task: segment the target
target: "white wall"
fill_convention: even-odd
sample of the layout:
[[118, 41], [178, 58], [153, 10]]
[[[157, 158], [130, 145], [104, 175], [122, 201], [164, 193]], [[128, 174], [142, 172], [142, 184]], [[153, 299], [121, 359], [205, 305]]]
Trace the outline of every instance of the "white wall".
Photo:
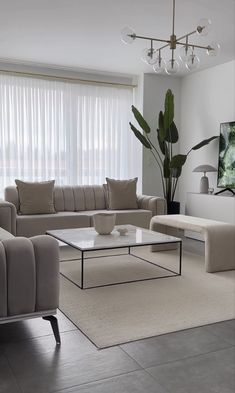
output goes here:
[[[181, 100], [180, 137], [180, 152], [185, 153], [194, 145], [203, 139], [208, 138], [214, 135], [219, 135], [220, 127], [220, 122], [235, 121], [235, 60], [215, 67], [192, 74], [182, 78], [181, 85]], [[191, 173], [195, 167], [201, 164], [210, 164], [217, 167], [218, 155], [218, 142], [217, 140], [199, 150], [191, 153], [184, 167], [179, 185], [179, 196], [181, 204], [181, 212], [184, 212], [184, 205], [187, 192], [198, 192], [201, 173]], [[208, 173], [210, 185], [216, 189], [217, 177], [217, 173]]]
[[[143, 97], [143, 115], [151, 127], [153, 135], [155, 138], [154, 131], [156, 130], [158, 123], [158, 117], [160, 110], [164, 110], [164, 103], [166, 91], [170, 88], [174, 94], [175, 102], [175, 122], [178, 128], [180, 121], [180, 78], [173, 78], [169, 76], [161, 76], [153, 74], [144, 74]], [[147, 149], [143, 148], [143, 193], [149, 195], [155, 195], [162, 196], [162, 189], [160, 173], [156, 163], [152, 157], [151, 153]]]
[[[136, 149], [136, 156], [139, 159], [135, 161], [136, 176], [138, 177], [137, 188], [137, 193], [142, 195], [143, 191], [143, 169], [142, 171], [143, 165], [143, 151], [141, 143], [136, 139], [136, 143], [132, 148], [132, 149]], [[133, 89], [133, 104], [142, 114], [143, 112], [143, 94], [144, 78], [144, 74], [141, 74], [140, 76], [139, 74], [137, 86]], [[131, 121], [138, 129], [138, 124], [135, 119], [133, 115], [132, 116]], [[130, 132], [132, 132], [131, 129]]]

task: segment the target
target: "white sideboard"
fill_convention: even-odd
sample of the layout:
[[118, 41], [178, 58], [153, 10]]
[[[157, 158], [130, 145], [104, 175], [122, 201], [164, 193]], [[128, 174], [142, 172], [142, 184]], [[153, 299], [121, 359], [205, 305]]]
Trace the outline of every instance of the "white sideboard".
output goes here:
[[[218, 195], [202, 194], [198, 193], [188, 192], [186, 197], [185, 214], [192, 216], [205, 218], [214, 220], [219, 221], [223, 221], [228, 223], [235, 224], [235, 197], [228, 195]], [[194, 239], [203, 240], [203, 237], [199, 234], [192, 232], [187, 231], [185, 234], [186, 236], [194, 238]]]

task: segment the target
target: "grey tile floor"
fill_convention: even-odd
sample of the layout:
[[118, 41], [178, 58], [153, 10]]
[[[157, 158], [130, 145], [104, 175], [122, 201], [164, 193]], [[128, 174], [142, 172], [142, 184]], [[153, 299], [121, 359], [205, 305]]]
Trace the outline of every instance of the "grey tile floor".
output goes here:
[[[103, 350], [99, 350], [59, 311], [58, 316], [62, 341], [61, 348], [56, 347], [49, 323], [41, 319], [31, 320], [4, 325], [0, 325], [0, 393], [45, 393], [49, 392], [72, 393], [210, 393], [235, 393], [235, 320], [227, 321], [138, 341]], [[203, 243], [188, 240], [184, 240], [184, 248], [197, 253], [203, 253]]]

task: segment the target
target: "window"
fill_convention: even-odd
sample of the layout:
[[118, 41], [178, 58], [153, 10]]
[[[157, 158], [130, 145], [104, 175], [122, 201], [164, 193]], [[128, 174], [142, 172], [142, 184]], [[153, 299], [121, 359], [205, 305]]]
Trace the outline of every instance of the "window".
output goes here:
[[129, 87], [64, 82], [1, 74], [0, 79], [0, 186], [2, 194], [6, 185], [14, 184], [14, 179], [18, 178], [28, 181], [38, 181], [50, 179], [55, 179], [57, 184], [103, 184], [106, 176], [121, 179], [134, 177], [140, 175], [141, 161], [141, 150], [140, 145], [130, 130], [129, 123], [131, 116], [131, 106], [133, 102], [133, 90]]

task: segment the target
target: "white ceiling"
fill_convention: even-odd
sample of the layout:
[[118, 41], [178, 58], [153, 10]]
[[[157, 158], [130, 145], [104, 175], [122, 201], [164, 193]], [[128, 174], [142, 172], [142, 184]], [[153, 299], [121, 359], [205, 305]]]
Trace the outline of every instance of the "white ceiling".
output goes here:
[[[124, 45], [120, 39], [120, 32], [125, 25], [131, 26], [137, 34], [157, 37], [168, 39], [171, 33], [172, 9], [172, 0], [6, 0], [0, 0], [0, 58], [14, 61], [19, 60], [60, 66], [118, 73], [138, 74], [142, 72], [151, 72], [151, 68], [140, 60], [141, 50], [147, 46], [143, 40], [137, 40], [131, 45]], [[206, 45], [213, 41], [218, 41], [221, 45], [221, 54], [215, 58], [209, 58], [201, 51], [201, 68], [209, 67], [235, 59], [235, 0], [176, 0], [176, 34], [179, 36], [194, 30], [199, 19], [203, 17], [210, 18], [213, 24], [211, 33], [206, 37], [202, 38], [195, 36], [194, 43]], [[170, 50], [165, 50], [166, 57], [170, 58]]]

